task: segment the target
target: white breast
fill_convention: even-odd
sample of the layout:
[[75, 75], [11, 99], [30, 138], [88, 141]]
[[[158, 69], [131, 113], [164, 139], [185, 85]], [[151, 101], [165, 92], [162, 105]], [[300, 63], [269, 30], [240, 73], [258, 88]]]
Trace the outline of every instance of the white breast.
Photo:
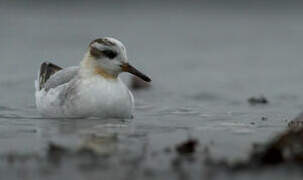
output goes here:
[[83, 79], [78, 86], [76, 95], [65, 105], [65, 114], [76, 116], [86, 116], [109, 117], [114, 117], [131, 118], [134, 106], [134, 102], [132, 94], [124, 84], [119, 78], [114, 80], [112, 79], [106, 79], [95, 76], [97, 77], [87, 79]]

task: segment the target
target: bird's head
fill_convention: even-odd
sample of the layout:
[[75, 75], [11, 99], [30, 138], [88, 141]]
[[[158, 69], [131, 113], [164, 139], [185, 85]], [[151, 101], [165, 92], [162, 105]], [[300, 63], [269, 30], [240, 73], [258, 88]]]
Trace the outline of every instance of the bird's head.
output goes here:
[[116, 77], [122, 72], [128, 72], [138, 77], [147, 82], [149, 82], [152, 80], [147, 76], [145, 75], [128, 63], [128, 60], [125, 47], [124, 46], [119, 40], [113, 38], [107, 37], [104, 38], [96, 39], [89, 44], [89, 48], [88, 53], [89, 57], [94, 61], [94, 70], [98, 73], [104, 76], [109, 76]]

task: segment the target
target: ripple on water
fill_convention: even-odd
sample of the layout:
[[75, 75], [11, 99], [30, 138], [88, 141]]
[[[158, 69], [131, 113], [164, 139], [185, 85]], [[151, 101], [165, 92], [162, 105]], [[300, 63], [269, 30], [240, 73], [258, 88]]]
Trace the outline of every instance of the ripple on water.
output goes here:
[[199, 115], [201, 114], [200, 110], [196, 109], [197, 108], [187, 107], [182, 107], [178, 108], [163, 108], [160, 110], [158, 110], [157, 114], [160, 115]]
[[0, 105], [0, 111], [12, 111], [17, 109], [12, 108], [12, 107]]
[[175, 110], [174, 109], [171, 113], [173, 114], [182, 115], [197, 115], [201, 113], [199, 111], [194, 109], [195, 108], [185, 107], [181, 107], [183, 108], [179, 108]]

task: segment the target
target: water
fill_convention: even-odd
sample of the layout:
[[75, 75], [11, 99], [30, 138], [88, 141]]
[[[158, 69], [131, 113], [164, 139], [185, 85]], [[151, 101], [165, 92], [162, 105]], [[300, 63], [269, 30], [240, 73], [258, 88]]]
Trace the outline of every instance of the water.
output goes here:
[[[76, 2], [72, 4], [67, 3], [41, 4], [13, 2], [0, 4], [0, 39], [0, 152], [2, 158], [0, 162], [0, 179], [17, 179], [21, 177], [25, 179], [63, 179], [67, 178], [82, 179], [100, 179], [100, 177], [112, 179], [171, 179], [176, 178], [201, 179], [231, 179], [235, 178], [240, 179], [282, 179], [291, 175], [294, 180], [302, 178], [300, 171], [283, 167], [260, 172], [246, 172], [235, 174], [209, 168], [203, 164], [203, 148], [207, 146], [214, 158], [234, 161], [247, 158], [253, 143], [266, 142], [278, 133], [284, 130], [289, 120], [293, 119], [303, 109], [302, 78], [303, 14], [295, 6], [289, 7], [278, 6], [273, 9], [262, 7], [251, 9], [240, 6], [227, 8], [200, 4], [165, 4], [159, 2], [130, 4], [122, 3], [116, 5], [106, 4]], [[34, 81], [41, 61], [49, 60], [61, 66], [67, 66], [79, 63], [90, 41], [102, 36], [112, 36], [118, 38], [126, 45], [130, 62], [152, 78], [152, 86], [149, 90], [135, 91], [136, 109], [135, 118], [131, 120], [73, 119], [47, 119], [40, 116], [35, 109], [34, 94]], [[44, 157], [50, 141], [74, 150], [84, 147], [90, 147], [102, 155], [101, 164], [88, 166], [80, 159], [67, 157], [59, 167], [50, 165]], [[173, 147], [192, 136], [200, 141], [195, 163], [185, 163], [180, 167], [172, 165], [176, 155]], [[5, 160], [9, 153], [42, 157], [41, 161], [34, 158], [11, 164]], [[250, 106], [247, 102], [247, 97], [265, 95], [271, 103], [263, 106]], [[123, 74], [122, 77], [128, 84], [130, 75]], [[164, 153], [165, 148], [172, 148], [172, 153]], [[213, 170], [215, 175], [209, 176]]]

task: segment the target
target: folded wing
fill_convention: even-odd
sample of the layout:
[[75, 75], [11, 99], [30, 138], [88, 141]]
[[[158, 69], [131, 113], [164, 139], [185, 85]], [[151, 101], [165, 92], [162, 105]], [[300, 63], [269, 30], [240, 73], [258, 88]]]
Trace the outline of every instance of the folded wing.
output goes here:
[[39, 90], [45, 89], [43, 90], [47, 91], [49, 91], [48, 90], [69, 82], [70, 81], [78, 74], [79, 68], [80, 67], [76, 66], [66, 68], [62, 68], [52, 63], [48, 62], [45, 62], [41, 64], [40, 71], [38, 79], [39, 85]]

